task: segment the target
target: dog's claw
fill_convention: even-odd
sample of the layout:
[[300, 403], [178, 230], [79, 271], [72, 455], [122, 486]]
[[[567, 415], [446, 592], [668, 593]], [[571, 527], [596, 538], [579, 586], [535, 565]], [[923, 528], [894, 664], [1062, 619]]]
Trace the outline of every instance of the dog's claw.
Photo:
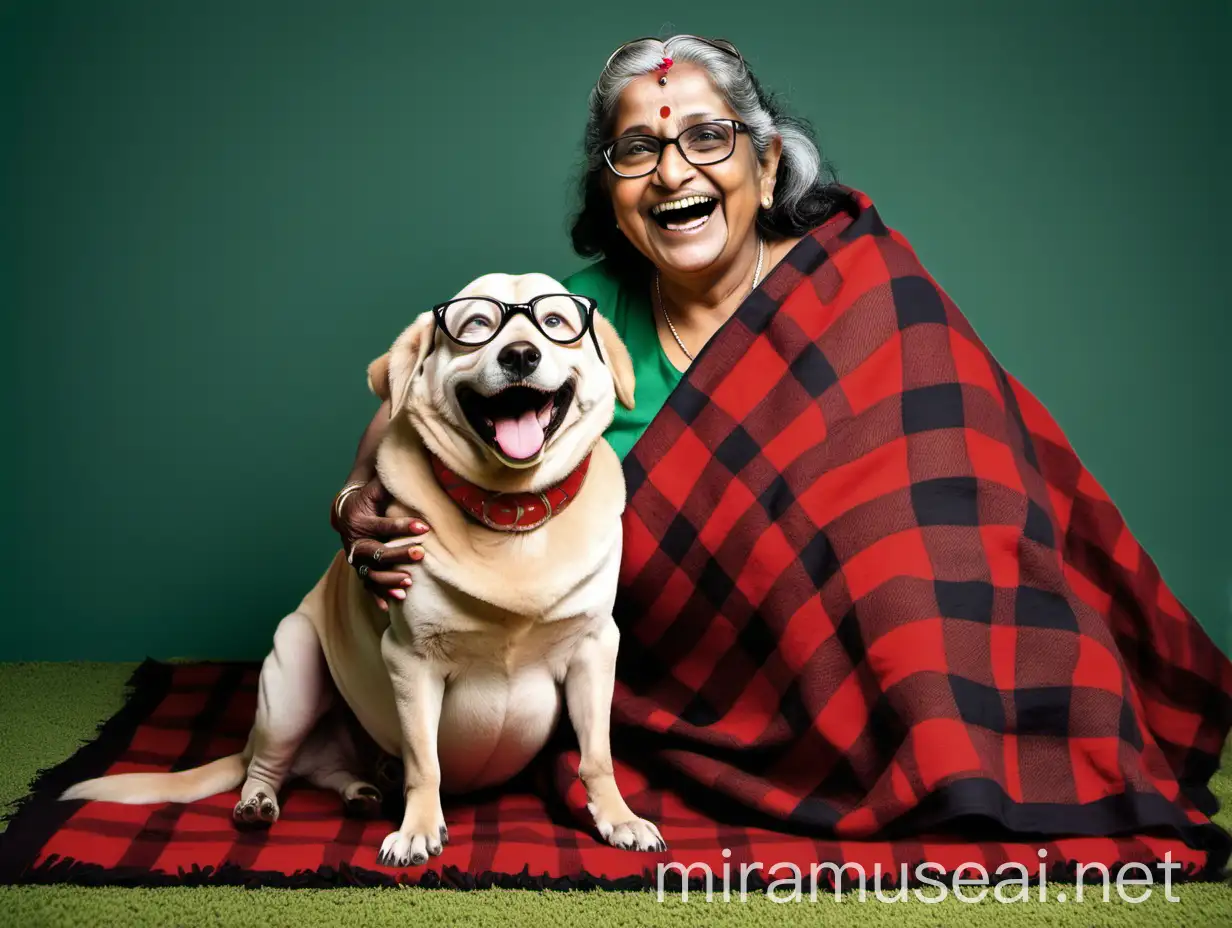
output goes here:
[[397, 867], [406, 867], [411, 861], [410, 841], [399, 832], [393, 832], [385, 838], [377, 858], [378, 862], [384, 866]]
[[279, 818], [279, 809], [275, 800], [263, 792], [258, 792], [247, 800], [242, 800], [237, 803], [233, 811], [233, 822], [239, 826], [258, 828], [267, 828]]
[[636, 818], [614, 825], [609, 822], [597, 823], [600, 833], [609, 844], [620, 849], [658, 852], [666, 850], [667, 846], [656, 826], [651, 822]]
[[443, 851], [442, 844], [434, 840], [424, 833], [416, 832], [409, 835], [400, 831], [389, 834], [384, 840], [378, 858], [378, 863], [388, 866], [422, 865], [432, 856], [439, 856]]

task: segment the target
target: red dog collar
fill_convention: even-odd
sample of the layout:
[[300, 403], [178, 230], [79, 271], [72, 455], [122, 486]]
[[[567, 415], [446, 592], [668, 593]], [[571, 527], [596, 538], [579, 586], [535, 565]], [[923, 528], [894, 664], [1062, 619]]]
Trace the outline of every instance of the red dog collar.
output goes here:
[[563, 511], [577, 495], [587, 473], [591, 457], [589, 452], [575, 469], [560, 482], [538, 493], [525, 492], [509, 493], [489, 490], [476, 486], [450, 470], [434, 454], [430, 454], [433, 473], [441, 486], [454, 502], [484, 526], [498, 531], [517, 532], [529, 531], [544, 525], [549, 519]]

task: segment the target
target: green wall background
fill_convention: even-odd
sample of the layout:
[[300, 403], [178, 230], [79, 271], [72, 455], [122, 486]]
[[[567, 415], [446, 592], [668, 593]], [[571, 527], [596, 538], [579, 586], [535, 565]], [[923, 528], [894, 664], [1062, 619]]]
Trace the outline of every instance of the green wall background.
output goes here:
[[870, 193], [888, 223], [905, 233], [999, 359], [1047, 404], [1176, 591], [1226, 650], [1232, 649], [1232, 457], [1226, 364], [1229, 342], [1229, 3], [779, 3], [496, 4], [111, 2], [0, 4], [0, 301], [4, 314], [3, 614], [0, 659], [256, 658], [337, 548], [326, 514], [374, 405], [364, 388], [365, 367], [419, 311], [483, 272], [544, 270], [561, 277], [580, 265], [565, 234], [588, 89], [607, 55], [623, 40], [668, 30], [727, 36], [738, 43], [760, 77], [813, 123], [842, 180]]

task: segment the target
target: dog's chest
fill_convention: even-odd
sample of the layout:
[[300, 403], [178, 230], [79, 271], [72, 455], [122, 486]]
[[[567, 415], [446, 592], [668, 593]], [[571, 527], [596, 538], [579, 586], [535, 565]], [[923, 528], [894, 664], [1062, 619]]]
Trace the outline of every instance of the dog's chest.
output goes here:
[[[552, 535], [544, 529], [514, 535], [474, 526], [465, 534], [455, 532], [447, 538], [431, 533], [421, 541], [426, 555], [412, 570], [414, 582], [402, 609], [411, 627], [430, 629], [434, 637], [451, 636], [479, 648], [538, 653], [554, 644], [565, 631], [554, 626], [583, 616], [610, 615], [617, 582], [621, 543], [621, 522], [611, 520], [582, 535]], [[561, 517], [562, 523], [573, 515], [572, 511]]]
[[401, 611], [413, 650], [430, 660], [456, 668], [484, 669], [511, 676], [531, 667], [562, 670], [579, 638], [610, 616], [590, 602], [594, 597], [556, 599], [554, 608], [541, 612], [518, 613], [477, 602], [469, 595], [429, 577], [418, 578]]

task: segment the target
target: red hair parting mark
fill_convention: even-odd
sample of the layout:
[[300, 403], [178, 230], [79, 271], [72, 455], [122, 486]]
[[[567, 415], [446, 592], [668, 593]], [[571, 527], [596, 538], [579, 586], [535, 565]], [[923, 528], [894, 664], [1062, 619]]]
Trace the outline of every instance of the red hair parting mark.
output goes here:
[[658, 81], [661, 86], [665, 86], [667, 82], [667, 73], [674, 63], [672, 58], [664, 56], [661, 63], [655, 70], [659, 75]]

